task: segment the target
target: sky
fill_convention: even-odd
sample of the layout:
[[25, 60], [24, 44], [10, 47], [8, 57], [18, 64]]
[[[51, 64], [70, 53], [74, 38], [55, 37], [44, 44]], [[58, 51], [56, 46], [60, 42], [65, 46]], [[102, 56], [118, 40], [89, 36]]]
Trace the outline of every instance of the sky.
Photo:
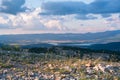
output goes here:
[[120, 0], [0, 0], [0, 35], [7, 34], [29, 34], [48, 33], [84, 33], [93, 32], [91, 33], [97, 32], [101, 32], [115, 30], [120, 30]]

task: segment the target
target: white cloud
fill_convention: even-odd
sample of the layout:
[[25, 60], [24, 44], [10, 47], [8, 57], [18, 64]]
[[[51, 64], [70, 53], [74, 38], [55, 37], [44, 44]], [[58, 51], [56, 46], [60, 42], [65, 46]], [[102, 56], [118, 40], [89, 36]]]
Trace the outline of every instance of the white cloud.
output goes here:
[[99, 19], [87, 20], [80, 20], [75, 18], [76, 15], [55, 16], [45, 15], [39, 15], [40, 11], [41, 13], [41, 8], [35, 8], [37, 9], [33, 10], [17, 14], [18, 15], [14, 15], [8, 14], [0, 13], [0, 34], [17, 34], [34, 33], [80, 33], [93, 32], [97, 32], [111, 30], [116, 30], [120, 29], [120, 21], [119, 14], [115, 14], [110, 17], [106, 18], [104, 18], [99, 15], [93, 15]]
[[[66, 27], [62, 24], [61, 20], [53, 18], [54, 17], [48, 16], [43, 16], [39, 15], [39, 14], [41, 10], [40, 8], [36, 8], [35, 10], [22, 13], [20, 13], [16, 15], [5, 14], [1, 16], [0, 17], [0, 25], [3, 26], [4, 30], [6, 29], [6, 31], [13, 31], [19, 33], [21, 33], [21, 29], [23, 33], [27, 32], [25, 33], [31, 32], [29, 33], [34, 33], [38, 32], [36, 33], [47, 32], [54, 32], [52, 33], [57, 32], [61, 32], [66, 30], [68, 28], [64, 28]], [[3, 18], [6, 17], [8, 18]], [[4, 27], [5, 26], [7, 27]]]

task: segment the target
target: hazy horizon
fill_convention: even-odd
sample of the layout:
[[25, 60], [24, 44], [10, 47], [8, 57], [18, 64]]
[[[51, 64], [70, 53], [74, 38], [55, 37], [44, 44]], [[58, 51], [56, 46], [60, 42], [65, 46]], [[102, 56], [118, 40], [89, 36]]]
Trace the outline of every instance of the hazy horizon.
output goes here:
[[80, 33], [76, 32], [66, 33], [67, 32], [59, 33], [55, 32], [57, 33], [50, 32], [52, 33], [48, 32], [40, 33], [10, 33], [0, 34], [0, 36], [4, 35], [2, 36], [7, 35], [37, 35], [41, 34], [39, 35], [44, 34], [94, 34], [98, 33], [111, 32], [115, 32], [120, 31], [120, 30], [109, 30], [107, 31], [102, 31], [96, 32], [92, 32]]

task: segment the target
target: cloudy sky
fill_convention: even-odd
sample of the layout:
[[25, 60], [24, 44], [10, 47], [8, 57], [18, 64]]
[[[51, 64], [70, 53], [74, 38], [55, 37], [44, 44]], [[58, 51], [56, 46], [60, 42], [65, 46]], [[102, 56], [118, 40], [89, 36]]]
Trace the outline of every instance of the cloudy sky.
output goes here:
[[96, 32], [100, 32], [114, 30], [120, 30], [120, 0], [0, 0], [0, 35], [5, 34], [23, 34], [42, 33], [81, 33]]

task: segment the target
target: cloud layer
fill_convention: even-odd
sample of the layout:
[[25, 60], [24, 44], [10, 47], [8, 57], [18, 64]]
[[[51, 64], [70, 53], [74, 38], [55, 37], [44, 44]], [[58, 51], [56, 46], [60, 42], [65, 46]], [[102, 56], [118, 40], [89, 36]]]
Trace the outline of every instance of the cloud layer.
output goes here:
[[[9, 34], [26, 33], [80, 33], [95, 32], [111, 30], [119, 30], [120, 28], [120, 0], [95, 0], [89, 3], [81, 2], [83, 0], [72, 1], [74, 0], [69, 0], [63, 1], [65, 0], [59, 1], [55, 0], [49, 1], [49, 0], [43, 3], [42, 6], [31, 8], [30, 5], [32, 2], [28, 5], [25, 3], [29, 3], [26, 1], [30, 1], [32, 0], [0, 0], [2, 1], [0, 5], [0, 34], [4, 34], [9, 33]], [[33, 0], [36, 1], [36, 2], [32, 4], [34, 5], [37, 3], [37, 0]], [[30, 9], [27, 8], [25, 7], [30, 7], [29, 8]], [[90, 0], [86, 0], [88, 1]]]
[[27, 9], [26, 8], [22, 6], [25, 4], [25, 0], [2, 0], [2, 2], [0, 8], [0, 12], [2, 12], [12, 14], [16, 14], [20, 12], [23, 12]]
[[82, 2], [79, 1], [75, 2], [71, 1], [61, 2], [47, 2], [43, 4], [42, 5], [42, 9], [44, 10], [43, 14], [59, 15], [63, 15], [76, 14], [83, 14], [81, 15], [92, 14], [90, 13], [95, 14], [106, 14], [119, 13], [120, 11], [120, 0], [94, 0], [96, 1], [89, 3], [91, 4], [86, 4]]

